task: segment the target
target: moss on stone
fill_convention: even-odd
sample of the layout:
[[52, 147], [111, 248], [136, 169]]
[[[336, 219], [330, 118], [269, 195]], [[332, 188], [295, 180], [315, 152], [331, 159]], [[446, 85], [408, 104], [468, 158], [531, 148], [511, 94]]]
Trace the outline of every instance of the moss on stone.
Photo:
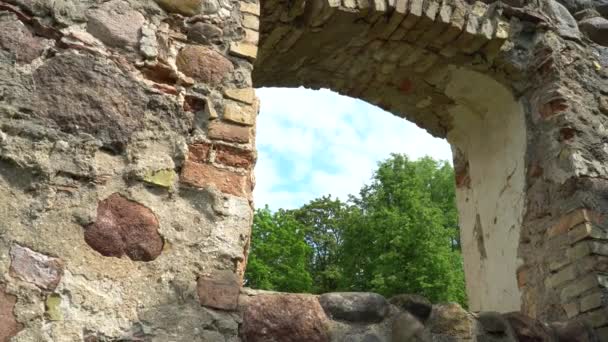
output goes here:
[[60, 309], [61, 302], [62, 300], [60, 295], [53, 293], [48, 296], [46, 300], [46, 313], [49, 320], [54, 321], [63, 321], [63, 315]]
[[171, 188], [175, 180], [176, 174], [173, 170], [165, 169], [166, 170], [150, 171], [144, 175], [143, 180], [148, 183], [167, 188]]

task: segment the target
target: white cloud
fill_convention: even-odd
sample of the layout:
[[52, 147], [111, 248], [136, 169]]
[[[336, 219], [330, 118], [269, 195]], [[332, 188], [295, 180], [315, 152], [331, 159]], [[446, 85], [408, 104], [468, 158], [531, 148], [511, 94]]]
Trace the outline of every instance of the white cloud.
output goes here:
[[369, 181], [378, 162], [388, 157], [390, 153], [404, 153], [414, 159], [429, 155], [437, 159], [451, 160], [451, 152], [448, 144], [443, 140], [434, 138], [413, 124], [362, 101], [342, 96], [328, 90], [317, 91], [302, 89], [264, 88], [256, 90], [261, 99], [261, 111], [257, 125], [257, 147], [259, 151], [258, 163], [255, 170], [257, 183], [254, 195], [258, 207], [268, 204], [272, 209], [297, 207], [315, 198], [330, 193], [345, 200], [349, 194], [356, 194], [363, 185]]

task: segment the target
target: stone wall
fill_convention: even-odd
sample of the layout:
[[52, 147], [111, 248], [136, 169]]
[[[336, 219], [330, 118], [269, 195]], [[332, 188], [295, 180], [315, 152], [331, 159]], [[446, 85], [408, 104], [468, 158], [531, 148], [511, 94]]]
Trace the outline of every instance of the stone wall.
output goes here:
[[[176, 3], [166, 2], [113, 0], [105, 1], [0, 1], [0, 308], [0, 340], [23, 341], [74, 341], [137, 340], [141, 335], [156, 341], [211, 341], [225, 335], [236, 340], [238, 326], [233, 313], [208, 308], [234, 310], [245, 265], [252, 218], [252, 169], [256, 156], [253, 143], [253, 126], [257, 112], [257, 99], [251, 86], [251, 63], [232, 42], [242, 39], [238, 2], [206, 2], [203, 10], [196, 1]], [[191, 11], [197, 11], [197, 16], [183, 17]]]
[[[585, 322], [608, 340], [608, 227], [606, 223], [608, 79], [605, 1], [557, 1], [365, 0], [267, 0], [261, 1], [207, 0], [0, 0], [0, 315], [0, 341], [244, 341], [284, 340], [385, 341], [401, 336], [439, 334], [435, 340], [512, 340], [520, 327], [530, 334], [557, 336]], [[549, 326], [494, 314], [488, 329], [481, 314], [469, 314], [452, 305], [436, 306], [428, 322], [374, 295], [356, 296], [345, 310], [345, 295], [299, 296], [261, 294], [240, 288], [247, 261], [252, 215], [255, 153], [255, 123], [259, 105], [253, 86], [325, 87], [373, 103], [450, 141], [453, 147], [469, 296], [472, 310], [517, 311], [546, 322], [572, 320], [569, 324]], [[369, 297], [386, 311], [362, 325], [356, 302]], [[276, 330], [273, 336], [264, 336], [266, 329], [301, 311], [309, 307], [308, 321]], [[444, 318], [459, 321], [434, 329]], [[413, 329], [392, 331], [400, 323]]]
[[239, 300], [241, 304], [239, 308], [243, 318], [241, 334], [244, 341], [257, 342], [267, 341], [354, 342], [416, 342], [449, 341], [509, 342], [525, 341], [564, 342], [586, 342], [597, 341], [597, 337], [592, 328], [580, 322], [557, 322], [547, 325], [518, 313], [501, 314], [496, 312], [469, 313], [457, 304], [445, 304], [433, 305], [424, 298], [416, 295], [399, 295], [388, 300], [378, 294], [370, 293], [329, 293], [318, 296], [298, 294], [284, 294], [244, 289]]

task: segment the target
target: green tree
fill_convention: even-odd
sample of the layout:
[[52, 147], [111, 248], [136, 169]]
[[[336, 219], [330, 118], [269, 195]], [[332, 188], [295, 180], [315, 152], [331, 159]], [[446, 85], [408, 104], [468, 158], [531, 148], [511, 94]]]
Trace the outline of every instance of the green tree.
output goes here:
[[342, 273], [339, 261], [339, 255], [342, 242], [343, 226], [350, 212], [350, 207], [338, 199], [332, 199], [330, 195], [313, 200], [299, 209], [293, 210], [291, 212], [293, 216], [299, 223], [305, 227], [305, 235], [306, 243], [311, 247], [312, 251], [309, 260], [308, 269], [313, 278], [314, 293], [322, 293], [335, 291], [339, 289], [338, 284], [342, 282]]
[[460, 248], [455, 197], [454, 172], [450, 164], [428, 158], [412, 161], [404, 155], [395, 154], [378, 166], [370, 184], [363, 187], [358, 196], [351, 196], [347, 203], [325, 196], [314, 200], [298, 209], [272, 213], [266, 208], [255, 212], [252, 248], [246, 276], [247, 285], [263, 289], [294, 292], [375, 291], [388, 297], [401, 293], [415, 293], [424, 295], [433, 301], [454, 301], [466, 305], [463, 266]]
[[341, 286], [352, 290], [370, 290], [389, 296], [401, 293], [416, 293], [424, 295], [434, 301], [458, 301], [464, 304], [464, 284], [460, 275], [462, 269], [459, 252], [454, 248], [458, 239], [455, 211], [453, 181], [447, 181], [448, 175], [453, 174], [450, 164], [438, 162], [430, 158], [424, 158], [413, 162], [403, 155], [394, 155], [380, 164], [370, 185], [364, 186], [357, 197], [350, 198], [356, 208], [344, 224], [343, 242], [340, 254], [344, 282]]
[[254, 288], [279, 291], [294, 292], [312, 292], [312, 278], [307, 268], [312, 249], [305, 241], [305, 227], [295, 220], [289, 212], [283, 210], [273, 213], [267, 207], [256, 210], [253, 221], [251, 248], [245, 279], [246, 285]]

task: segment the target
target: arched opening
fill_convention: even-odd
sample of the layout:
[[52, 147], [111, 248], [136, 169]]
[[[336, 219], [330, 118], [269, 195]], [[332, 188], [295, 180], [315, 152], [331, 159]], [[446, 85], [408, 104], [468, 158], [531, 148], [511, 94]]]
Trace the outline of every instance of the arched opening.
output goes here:
[[283, 292], [306, 292], [318, 294], [345, 291], [376, 292], [389, 298], [402, 293], [416, 293], [436, 302], [456, 302], [466, 305], [458, 226], [451, 150], [447, 141], [433, 137], [415, 125], [362, 101], [337, 94], [326, 89], [321, 90], [278, 88], [265, 88], [255, 91], [262, 102], [256, 126], [256, 147], [258, 154], [256, 165], [255, 213], [245, 287]]
[[[398, 116], [407, 118], [437, 137], [447, 138], [452, 146], [456, 171], [457, 193], [469, 301], [471, 310], [515, 311], [521, 309], [521, 295], [517, 281], [518, 255], [520, 232], [525, 206], [524, 200], [526, 132], [523, 107], [516, 99], [495, 60], [496, 55], [507, 36], [506, 25], [492, 7], [479, 3], [473, 5], [436, 3], [396, 2], [393, 7], [380, 8], [378, 3], [335, 3], [322, 1], [298, 2], [290, 5], [269, 1], [261, 4], [260, 27], [260, 51], [253, 70], [253, 82], [255, 87], [268, 86], [326, 88], [376, 105]], [[276, 11], [277, 6], [286, 6], [284, 11]]]

